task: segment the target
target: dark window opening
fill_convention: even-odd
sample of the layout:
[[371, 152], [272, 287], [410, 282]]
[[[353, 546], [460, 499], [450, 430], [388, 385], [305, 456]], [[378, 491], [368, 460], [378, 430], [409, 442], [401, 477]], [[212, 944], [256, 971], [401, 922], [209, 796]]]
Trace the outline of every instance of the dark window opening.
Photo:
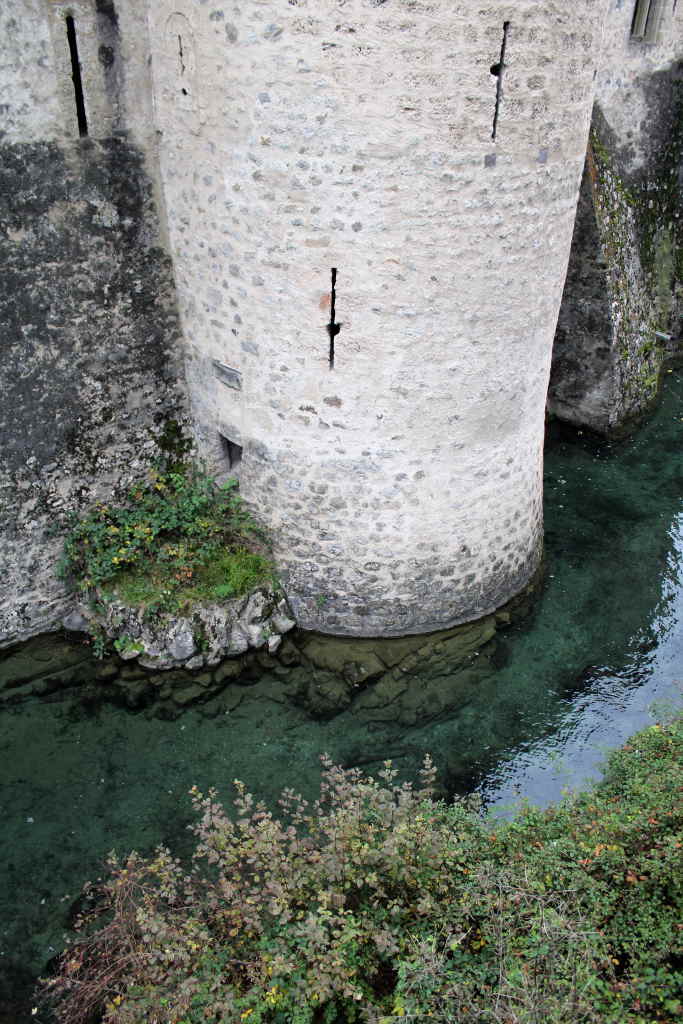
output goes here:
[[631, 35], [635, 38], [641, 39], [645, 31], [650, 5], [650, 0], [636, 0], [631, 29]]
[[220, 445], [223, 459], [229, 470], [235, 470], [242, 461], [243, 447], [221, 434], [219, 434]]
[[632, 38], [648, 43], [657, 43], [659, 36], [659, 32], [665, 11], [666, 0], [636, 0], [631, 29]]
[[70, 53], [76, 110], [78, 123], [79, 135], [83, 137], [88, 135], [88, 130], [80, 63], [74, 18], [69, 14], [66, 18], [67, 37]]

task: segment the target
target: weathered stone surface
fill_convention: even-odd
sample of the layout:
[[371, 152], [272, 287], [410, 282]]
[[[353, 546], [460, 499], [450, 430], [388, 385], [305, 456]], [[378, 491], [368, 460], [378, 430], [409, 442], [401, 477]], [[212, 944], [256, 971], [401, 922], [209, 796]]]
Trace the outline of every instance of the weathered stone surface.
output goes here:
[[625, 119], [605, 69], [601, 74], [575, 224], [570, 260], [555, 338], [547, 409], [559, 418], [604, 435], [620, 435], [634, 426], [651, 408], [657, 396], [660, 375], [665, 359], [680, 352], [683, 288], [681, 175], [683, 168], [683, 65], [672, 59], [671, 46], [662, 45], [655, 57], [664, 66], [644, 66], [637, 59], [638, 47], [632, 43], [610, 54], [619, 78], [628, 75], [630, 104], [642, 110], [642, 120]]
[[282, 639], [280, 635], [272, 635], [267, 638], [267, 647], [269, 655], [274, 655], [277, 651], [281, 645]]
[[188, 705], [202, 699], [206, 696], [204, 687], [194, 682], [187, 682], [184, 686], [174, 688], [171, 695], [174, 702], [181, 706]]
[[88, 632], [88, 621], [76, 608], [67, 615], [62, 619], [62, 624], [65, 630], [75, 632]]
[[294, 619], [287, 615], [285, 615], [276, 609], [273, 613], [271, 621], [275, 629], [281, 634], [287, 633], [290, 630], [296, 625]]
[[303, 705], [312, 717], [325, 720], [334, 717], [349, 706], [353, 698], [353, 685], [335, 673], [318, 670], [297, 670], [295, 678], [297, 684], [292, 694], [292, 700]]
[[69, 679], [83, 670], [90, 662], [90, 652], [85, 648], [79, 648], [65, 642], [57, 636], [39, 638], [0, 653], [2, 660], [1, 688], [10, 689], [48, 677]]
[[[160, 614], [148, 619], [143, 610], [132, 609], [114, 599], [104, 599], [101, 595], [93, 606], [82, 604], [78, 610], [94, 629], [101, 630], [113, 641], [121, 658], [149, 670], [167, 670], [182, 666], [189, 671], [216, 665], [225, 657], [236, 657], [252, 649], [266, 648], [281, 635], [275, 624], [292, 623], [286, 600], [281, 594], [265, 587], [256, 589], [248, 596], [217, 604], [196, 606], [188, 618]], [[216, 674], [219, 681], [231, 674], [231, 670], [221, 667]], [[196, 679], [199, 685], [208, 686], [205, 675]]]
[[363, 680], [368, 681], [381, 675], [386, 672], [388, 663], [380, 660], [375, 651], [375, 642], [371, 640], [359, 641], [341, 638], [321, 638], [313, 635], [302, 645], [301, 652], [306, 661], [318, 668], [350, 677], [352, 682]]
[[419, 664], [429, 663], [433, 667], [441, 665], [452, 667], [462, 664], [494, 635], [496, 628], [495, 616], [488, 616], [476, 622], [441, 631], [430, 638], [423, 635], [392, 639], [381, 638], [369, 639], [326, 638], [313, 635], [306, 639], [300, 649], [304, 660], [317, 668], [341, 675], [354, 684], [365, 683], [383, 676], [393, 669], [401, 673], [409, 673]]
[[[604, 0], [525, 2], [500, 11], [472, 0], [443, 5], [355, 0], [267, 0], [228, 7], [184, 0], [117, 0], [115, 5], [82, 0], [3, 0], [0, 16], [0, 321], [7, 369], [0, 378], [0, 532], [0, 644], [55, 625], [71, 609], [65, 589], [53, 577], [64, 516], [127, 484], [156, 451], [152, 436], [165, 418], [183, 418], [183, 393], [191, 399], [197, 444], [216, 469], [238, 471], [244, 495], [264, 517], [299, 625], [337, 635], [392, 636], [428, 632], [488, 614], [524, 586], [541, 560], [543, 415], [553, 334], [565, 272], [594, 88], [630, 173], [647, 155], [651, 112], [666, 94], [661, 72], [680, 56], [683, 4], [667, 4], [660, 37], [643, 46], [630, 38], [632, 5]], [[677, 242], [664, 219], [655, 232], [657, 295], [680, 312], [680, 297], [669, 286]], [[631, 341], [610, 370], [652, 392], [658, 358]], [[88, 136], [81, 139], [63, 18], [70, 11], [77, 22]], [[258, 619], [232, 638], [235, 652], [266, 639]], [[168, 221], [159, 230], [153, 204], [156, 189]], [[605, 347], [596, 339], [586, 353], [602, 366]], [[181, 345], [170, 260], [175, 274], [184, 337]], [[625, 304], [621, 323], [630, 322], [638, 304]], [[179, 382], [180, 348], [186, 356], [186, 383]], [[336, 323], [328, 324], [335, 276]], [[628, 210], [619, 214], [631, 246]], [[601, 417], [606, 403], [587, 389]]]
[[184, 419], [185, 407], [179, 384], [181, 365], [180, 335], [169, 259], [157, 245], [158, 224], [142, 153], [121, 139], [6, 144], [0, 137], [0, 335], [2, 339], [2, 365], [0, 369], [0, 645], [55, 627], [73, 610], [73, 599], [55, 575], [68, 516], [128, 486], [160, 452], [156, 439], [166, 419]]
[[[300, 627], [330, 634], [368, 636], [425, 633], [489, 613], [523, 587], [540, 561], [543, 416], [552, 341], [567, 257], [607, 0], [520, 4], [511, 16], [496, 139], [491, 139], [498, 81], [489, 68], [499, 60], [506, 11], [497, 19], [474, 0], [444, 5], [410, 4], [408, 32], [405, 4], [347, 0], [341, 20], [339, 0], [291, 4], [270, 0], [229, 9], [230, 36], [206, 6], [159, 1], [150, 7], [152, 62], [160, 137], [160, 162], [180, 301], [191, 352], [187, 370], [201, 451], [218, 467], [229, 461], [221, 437], [241, 445], [240, 488], [270, 529], [286, 592]], [[168, 34], [169, 18], [189, 41], [186, 81], [180, 83], [176, 39]], [[214, 375], [215, 360], [241, 373], [241, 391], [227, 386]], [[331, 268], [335, 270], [336, 359], [330, 366]], [[197, 167], [197, 136], [203, 138], [201, 170]]]
[[139, 679], [125, 681], [121, 686], [126, 706], [132, 710], [137, 709], [146, 705], [152, 701], [154, 697], [154, 688], [149, 680], [141, 678]]
[[220, 684], [231, 678], [238, 676], [240, 674], [242, 666], [237, 660], [226, 660], [214, 671], [214, 680]]
[[526, 616], [533, 607], [533, 597], [541, 577], [541, 569], [524, 590], [495, 613], [476, 621], [432, 634], [398, 638], [356, 639], [300, 634], [293, 639], [285, 639], [283, 663], [297, 666], [296, 651], [302, 668], [287, 671], [283, 681], [292, 689], [292, 699], [305, 707], [315, 717], [328, 719], [349, 708], [369, 721], [396, 722], [407, 726], [435, 718], [466, 703], [470, 698], [472, 690], [491, 670], [490, 660], [495, 653], [491, 643], [497, 631]]
[[130, 662], [122, 666], [119, 673], [120, 678], [126, 681], [135, 681], [144, 678], [148, 678], [148, 673], [136, 662], [131, 664]]
[[167, 649], [174, 663], [185, 663], [191, 660], [196, 651], [196, 645], [192, 625], [189, 620], [180, 620], [172, 629], [168, 638], [167, 645]]
[[248, 649], [250, 640], [249, 635], [245, 628], [240, 624], [233, 626], [230, 631], [227, 647], [227, 653], [232, 656], [236, 656], [245, 653]]
[[117, 665], [112, 660], [105, 660], [96, 668], [95, 677], [98, 681], [106, 682], [116, 678], [119, 673]]

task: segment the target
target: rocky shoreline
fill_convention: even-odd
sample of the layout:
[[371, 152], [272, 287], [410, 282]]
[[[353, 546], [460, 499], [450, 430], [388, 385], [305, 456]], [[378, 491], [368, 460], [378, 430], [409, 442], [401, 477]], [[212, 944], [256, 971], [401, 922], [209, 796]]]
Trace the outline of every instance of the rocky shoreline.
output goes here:
[[115, 599], [97, 593], [89, 603], [81, 603], [62, 623], [66, 630], [106, 637], [123, 661], [136, 660], [141, 667], [155, 671], [163, 671], [182, 668], [191, 671], [214, 667], [226, 658], [237, 657], [251, 650], [266, 649], [270, 655], [276, 653], [284, 634], [293, 629], [296, 624], [283, 593], [269, 587], [260, 587], [239, 598], [193, 607], [191, 614], [183, 616], [168, 613], [148, 616], [143, 609], [132, 608]]
[[253, 686], [268, 673], [283, 700], [299, 705], [314, 719], [329, 720], [349, 709], [371, 721], [411, 725], [436, 718], [470, 701], [480, 683], [491, 671], [496, 654], [496, 633], [528, 612], [534, 587], [530, 587], [504, 608], [477, 621], [432, 634], [386, 639], [353, 639], [325, 636], [296, 629], [283, 596], [264, 588], [217, 610], [210, 606], [202, 610], [200, 620], [171, 618], [156, 625], [153, 631], [132, 612], [113, 605], [97, 613], [99, 626], [106, 629], [119, 650], [98, 662], [93, 655], [92, 640], [82, 634], [89, 622], [81, 612], [64, 620], [71, 632], [46, 635], [0, 653], [0, 708], [38, 697], [52, 702], [72, 698], [92, 706], [108, 701], [164, 719], [175, 719], [193, 705], [210, 717], [234, 710], [245, 696], [245, 687]]

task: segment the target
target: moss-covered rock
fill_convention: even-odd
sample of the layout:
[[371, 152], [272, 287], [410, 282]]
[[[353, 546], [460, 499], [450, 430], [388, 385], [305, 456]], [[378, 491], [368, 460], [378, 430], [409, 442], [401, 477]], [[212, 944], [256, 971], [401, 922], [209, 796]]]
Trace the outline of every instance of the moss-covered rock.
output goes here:
[[550, 413], [603, 435], [616, 436], [627, 432], [651, 410], [657, 398], [661, 372], [665, 361], [680, 351], [680, 325], [683, 288], [683, 248], [681, 237], [680, 176], [683, 156], [682, 85], [677, 67], [661, 73], [655, 99], [659, 105], [653, 115], [650, 152], [646, 163], [633, 170], [627, 152], [596, 104], [584, 171], [570, 259], [555, 339], [548, 402]]
[[158, 671], [182, 667], [194, 671], [206, 666], [217, 666], [224, 658], [241, 656], [248, 651], [264, 648], [272, 653], [277, 650], [282, 635], [292, 629], [295, 624], [284, 596], [273, 588], [261, 587], [244, 596], [218, 604], [196, 605], [188, 615], [168, 613], [147, 614], [146, 609], [130, 607], [114, 599], [102, 599], [91, 604], [80, 604], [79, 610], [93, 634], [101, 638], [101, 643], [116, 651], [123, 661], [134, 661], [145, 669]]

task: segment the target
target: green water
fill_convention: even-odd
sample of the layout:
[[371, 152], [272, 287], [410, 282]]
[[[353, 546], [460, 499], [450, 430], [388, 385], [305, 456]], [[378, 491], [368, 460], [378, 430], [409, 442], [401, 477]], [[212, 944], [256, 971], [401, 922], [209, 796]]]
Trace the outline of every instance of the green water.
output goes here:
[[[3, 764], [0, 911], [0, 1023], [28, 1020], [33, 980], [61, 944], [70, 907], [85, 879], [95, 877], [108, 850], [148, 849], [159, 841], [187, 851], [188, 788], [214, 784], [227, 796], [235, 776], [269, 801], [287, 784], [310, 794], [316, 783], [319, 753], [327, 750], [338, 762], [374, 767], [388, 757], [409, 777], [429, 750], [438, 764], [445, 793], [478, 790], [489, 804], [503, 804], [523, 795], [544, 802], [594, 773], [605, 750], [658, 714], [661, 705], [681, 705], [683, 581], [683, 374], [668, 373], [664, 399], [655, 417], [631, 441], [609, 444], [559, 432], [549, 440], [546, 461], [546, 576], [532, 616], [498, 636], [481, 652], [477, 682], [464, 686], [457, 672], [439, 684], [452, 692], [447, 711], [435, 720], [428, 709], [410, 725], [397, 723], [391, 709], [371, 715], [353, 705], [328, 722], [316, 722], [290, 701], [291, 687], [286, 670], [264, 674], [255, 685], [233, 685], [223, 694], [171, 722], [80, 698], [74, 690], [8, 707], [0, 715], [0, 743]], [[33, 642], [20, 652], [22, 666], [35, 659], [36, 673], [72, 654], [59, 636]], [[17, 652], [0, 662], [0, 678], [17, 670]], [[82, 649], [82, 675], [94, 674], [96, 666]]]

